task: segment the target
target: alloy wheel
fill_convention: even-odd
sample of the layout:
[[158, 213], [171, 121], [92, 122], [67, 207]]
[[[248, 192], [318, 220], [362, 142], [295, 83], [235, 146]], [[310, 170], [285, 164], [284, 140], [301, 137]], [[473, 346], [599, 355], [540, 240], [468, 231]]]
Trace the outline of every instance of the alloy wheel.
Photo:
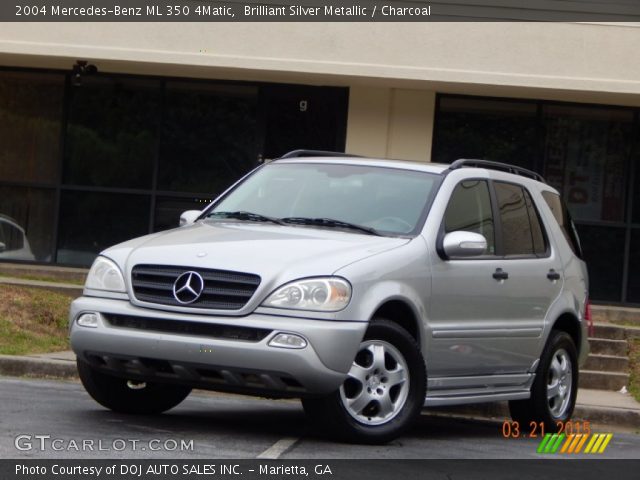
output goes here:
[[368, 425], [379, 425], [387, 423], [397, 416], [405, 405], [409, 391], [409, 372], [405, 358], [396, 347], [389, 343], [381, 340], [369, 340], [362, 343], [349, 372], [348, 376], [340, 390], [340, 396], [344, 407], [349, 414], [359, 422]]
[[550, 412], [556, 418], [561, 418], [566, 411], [570, 403], [572, 392], [572, 384], [573, 380], [572, 373], [572, 365], [571, 358], [565, 349], [559, 349], [554, 353], [549, 367], [547, 379], [547, 399]]

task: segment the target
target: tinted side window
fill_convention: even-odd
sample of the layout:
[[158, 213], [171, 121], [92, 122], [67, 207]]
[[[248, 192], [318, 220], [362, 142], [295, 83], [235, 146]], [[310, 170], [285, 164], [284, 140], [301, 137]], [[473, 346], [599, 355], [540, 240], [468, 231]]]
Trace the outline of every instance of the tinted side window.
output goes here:
[[545, 241], [544, 228], [537, 210], [533, 201], [529, 193], [526, 189], [523, 189], [531, 228], [531, 232], [533, 243], [534, 251], [536, 255], [541, 256], [545, 255], [547, 247]]
[[498, 182], [494, 182], [495, 189], [502, 227], [502, 233], [504, 253], [505, 256], [514, 255], [532, 255], [535, 253], [528, 210], [524, 194], [522, 187], [516, 185]]
[[563, 233], [575, 255], [582, 258], [582, 251], [578, 235], [575, 226], [567, 209], [563, 204], [560, 198], [560, 196], [552, 192], [544, 191], [542, 195], [551, 210]]
[[495, 255], [495, 244], [494, 221], [491, 206], [489, 190], [487, 182], [483, 180], [466, 180], [457, 185], [450, 199], [445, 215], [444, 221], [445, 233], [456, 231], [468, 231], [481, 234], [487, 239], [487, 253]]

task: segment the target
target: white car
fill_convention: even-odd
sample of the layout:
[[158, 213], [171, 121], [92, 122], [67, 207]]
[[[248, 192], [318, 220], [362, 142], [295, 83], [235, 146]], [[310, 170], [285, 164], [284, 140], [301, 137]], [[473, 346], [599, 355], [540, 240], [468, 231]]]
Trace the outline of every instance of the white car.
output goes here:
[[0, 259], [5, 260], [16, 260], [35, 261], [35, 257], [32, 251], [24, 229], [12, 218], [0, 213]]

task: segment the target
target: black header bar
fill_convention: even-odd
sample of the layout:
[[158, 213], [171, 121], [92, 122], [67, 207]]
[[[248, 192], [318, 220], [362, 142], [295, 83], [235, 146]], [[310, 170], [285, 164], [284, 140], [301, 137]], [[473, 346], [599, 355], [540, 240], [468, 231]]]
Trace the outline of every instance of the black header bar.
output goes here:
[[588, 22], [640, 22], [640, 1], [636, 0], [438, 0], [432, 1], [380, 1], [376, 0], [334, 1], [301, 0], [288, 2], [280, 0], [265, 0], [258, 2], [203, 0], [3, 0], [0, 4], [0, 21], [19, 22], [312, 22], [406, 22], [495, 21]]
[[191, 460], [113, 460], [0, 460], [0, 477], [4, 480], [88, 480], [123, 480], [136, 479], [143, 480], [208, 479], [225, 479], [240, 478], [244, 480], [265, 479], [354, 480], [364, 479], [405, 480], [413, 479], [430, 480], [462, 479], [521, 480], [535, 479], [590, 480], [602, 480], [608, 478], [619, 480], [635, 480], [640, 467], [640, 460], [570, 460], [548, 459], [525, 460], [358, 460]]

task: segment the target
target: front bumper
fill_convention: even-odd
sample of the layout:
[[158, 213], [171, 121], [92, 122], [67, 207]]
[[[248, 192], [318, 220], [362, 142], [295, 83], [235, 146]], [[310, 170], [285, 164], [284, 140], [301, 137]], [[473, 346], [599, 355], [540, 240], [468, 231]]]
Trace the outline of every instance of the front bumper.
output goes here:
[[[80, 297], [72, 303], [70, 313], [70, 336], [72, 349], [80, 359], [103, 371], [130, 379], [182, 384], [197, 388], [271, 396], [302, 396], [327, 394], [337, 389], [345, 379], [367, 327], [367, 322], [314, 320], [303, 318], [254, 314], [243, 317], [218, 317], [202, 315], [180, 314], [136, 307], [127, 301], [92, 297]], [[257, 329], [267, 335], [258, 340], [241, 340], [237, 338], [202, 334], [202, 328], [176, 332], [163, 326], [180, 326], [181, 321], [198, 327], [214, 325], [217, 331], [233, 330], [236, 326], [248, 330]], [[307, 340], [307, 347], [300, 349], [291, 349], [268, 346], [269, 341], [280, 332], [299, 334]], [[75, 321], [82, 313], [98, 313], [98, 328], [80, 327]], [[114, 322], [113, 319], [126, 319], [128, 322]], [[149, 328], [147, 320], [153, 323], [153, 328]]]

